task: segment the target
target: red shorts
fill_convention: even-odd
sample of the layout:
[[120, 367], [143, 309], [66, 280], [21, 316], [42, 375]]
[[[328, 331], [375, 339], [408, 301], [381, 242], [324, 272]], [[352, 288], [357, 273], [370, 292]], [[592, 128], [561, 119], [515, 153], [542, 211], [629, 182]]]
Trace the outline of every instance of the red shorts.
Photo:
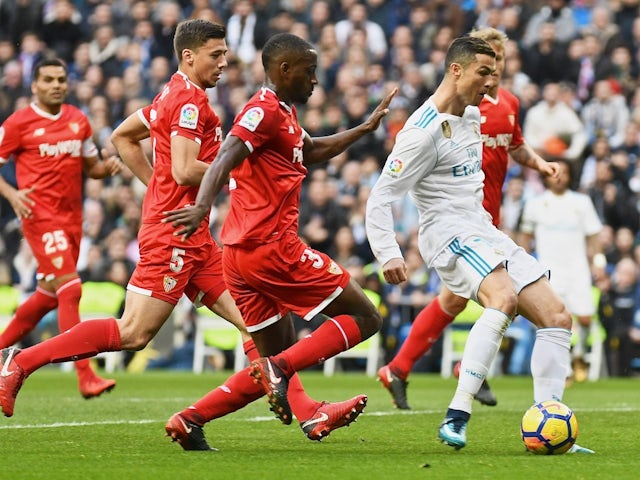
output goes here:
[[24, 238], [28, 243], [38, 263], [36, 278], [48, 281], [69, 274], [75, 273], [79, 252], [82, 230], [81, 225], [74, 226], [51, 223], [24, 221], [22, 227]]
[[129, 282], [128, 290], [160, 299], [174, 305], [178, 302], [183, 293], [193, 302], [197, 304], [204, 296], [209, 296], [213, 301], [208, 302], [210, 306], [227, 289], [222, 274], [222, 256], [220, 247], [210, 237], [210, 243], [184, 241], [173, 235], [174, 229], [170, 224], [143, 224], [138, 235], [140, 260]]
[[223, 251], [223, 267], [225, 279], [230, 292], [242, 314], [249, 332], [253, 332], [269, 326], [291, 311], [305, 319], [309, 320], [319, 313], [341, 293], [350, 280], [350, 274], [327, 255], [311, 248], [305, 244], [294, 234], [286, 234], [280, 240], [252, 249], [246, 249], [226, 245]]

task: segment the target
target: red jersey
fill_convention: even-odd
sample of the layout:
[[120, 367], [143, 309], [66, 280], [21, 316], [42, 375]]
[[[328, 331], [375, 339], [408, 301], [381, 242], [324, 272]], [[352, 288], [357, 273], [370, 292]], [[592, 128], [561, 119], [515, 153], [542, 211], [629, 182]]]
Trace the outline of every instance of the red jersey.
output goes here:
[[519, 121], [519, 101], [516, 96], [503, 88], [499, 88], [497, 98], [494, 99], [486, 95], [479, 106], [481, 117], [481, 132], [483, 143], [482, 169], [485, 174], [483, 207], [492, 215], [494, 225], [498, 226], [500, 222], [500, 210], [502, 199], [502, 191], [508, 164], [508, 153], [510, 148], [514, 148], [524, 143]]
[[[179, 209], [194, 204], [199, 186], [179, 186], [172, 176], [171, 138], [177, 135], [193, 140], [200, 144], [199, 160], [210, 164], [215, 157], [222, 141], [222, 129], [221, 122], [211, 106], [204, 90], [193, 83], [181, 72], [175, 72], [161, 93], [157, 95], [152, 104], [142, 109], [138, 113], [143, 122], [149, 126], [153, 155], [153, 173], [148, 185], [143, 204], [142, 223], [158, 224], [164, 217], [163, 212]], [[211, 241], [207, 218], [191, 238], [191, 244]]]
[[16, 163], [16, 174], [19, 189], [36, 188], [29, 196], [35, 201], [32, 216], [22, 222], [38, 223], [54, 219], [57, 224], [81, 224], [82, 216], [83, 158], [97, 156], [97, 149], [92, 139], [92, 129], [86, 116], [73, 105], [63, 104], [58, 115], [52, 115], [42, 110], [33, 103], [29, 106], [16, 112], [8, 117], [0, 129], [0, 164], [6, 163], [12, 154]]
[[231, 205], [221, 231], [221, 239], [224, 244], [251, 247], [275, 241], [289, 230], [297, 235], [301, 184], [308, 170], [303, 164], [303, 139], [306, 134], [299, 124], [295, 107], [280, 102], [275, 92], [263, 86], [249, 101], [235, 119], [230, 134], [242, 140], [252, 153], [241, 164], [232, 170], [229, 184]]

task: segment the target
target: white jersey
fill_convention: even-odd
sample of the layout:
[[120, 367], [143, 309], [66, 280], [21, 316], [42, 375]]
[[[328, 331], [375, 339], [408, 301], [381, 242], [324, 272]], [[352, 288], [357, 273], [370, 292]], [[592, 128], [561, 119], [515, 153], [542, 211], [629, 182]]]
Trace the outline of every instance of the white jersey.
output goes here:
[[601, 232], [602, 226], [591, 200], [587, 195], [573, 191], [566, 191], [562, 196], [547, 191], [542, 194], [529, 200], [525, 204], [520, 227], [523, 232], [534, 235], [538, 260], [551, 270], [550, 280], [556, 291], [563, 297], [571, 313], [578, 314], [590, 314], [593, 310], [593, 303], [591, 299], [591, 274], [588, 260], [586, 238]]
[[396, 240], [392, 210], [392, 203], [409, 193], [415, 203], [419, 213], [419, 242], [422, 255], [428, 265], [432, 266], [434, 258], [456, 238], [464, 238], [492, 226], [490, 217], [482, 206], [484, 174], [482, 170], [482, 145], [480, 133], [480, 115], [478, 107], [468, 106], [462, 117], [440, 113], [430, 98], [411, 115], [397, 136], [395, 145], [367, 202], [366, 223], [367, 235], [373, 251], [381, 266], [393, 258], [402, 258], [401, 250]]

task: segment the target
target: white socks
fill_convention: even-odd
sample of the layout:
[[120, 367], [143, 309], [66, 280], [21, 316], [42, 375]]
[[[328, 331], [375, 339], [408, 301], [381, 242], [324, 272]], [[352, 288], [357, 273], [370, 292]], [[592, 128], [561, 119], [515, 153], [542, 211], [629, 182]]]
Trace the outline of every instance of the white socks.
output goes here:
[[471, 413], [474, 396], [479, 390], [499, 349], [504, 334], [512, 319], [502, 312], [491, 308], [485, 308], [482, 314], [471, 329], [465, 345], [457, 388], [449, 408]]
[[570, 353], [571, 331], [560, 328], [539, 328], [537, 332], [531, 360], [531, 369], [534, 386], [534, 402], [539, 402], [547, 400], [553, 400], [562, 401], [566, 379], [570, 372]]

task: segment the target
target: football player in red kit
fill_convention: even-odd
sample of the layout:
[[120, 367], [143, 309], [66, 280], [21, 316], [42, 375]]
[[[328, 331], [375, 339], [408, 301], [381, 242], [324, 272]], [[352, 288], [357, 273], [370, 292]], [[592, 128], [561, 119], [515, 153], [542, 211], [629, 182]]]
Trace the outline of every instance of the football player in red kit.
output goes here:
[[[12, 114], [0, 128], [0, 165], [7, 163], [13, 154], [16, 166], [17, 189], [0, 177], [0, 194], [7, 198], [21, 222], [22, 232], [38, 263], [36, 291], [19, 307], [7, 327], [0, 335], [0, 348], [10, 347], [32, 331], [45, 314], [57, 308], [59, 332], [65, 332], [80, 322], [79, 305], [83, 286], [76, 270], [82, 233], [83, 185], [83, 173], [92, 178], [101, 179], [120, 172], [121, 163], [117, 157], [109, 157], [100, 162], [88, 118], [77, 108], [64, 102], [68, 89], [67, 69], [60, 59], [46, 59], [35, 65], [31, 89], [35, 99], [29, 106]], [[80, 392], [85, 399], [95, 397], [114, 388], [116, 381], [101, 378], [94, 373], [87, 359], [75, 360]]]

